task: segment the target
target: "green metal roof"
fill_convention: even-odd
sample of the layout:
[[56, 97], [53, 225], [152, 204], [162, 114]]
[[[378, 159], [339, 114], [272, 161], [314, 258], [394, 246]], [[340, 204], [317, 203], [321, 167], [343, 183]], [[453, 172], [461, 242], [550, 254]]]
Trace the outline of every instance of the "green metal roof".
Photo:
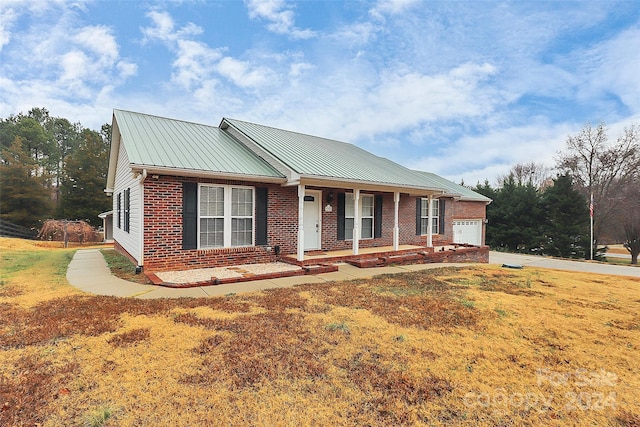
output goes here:
[[121, 142], [126, 148], [130, 163], [136, 165], [178, 169], [275, 178], [285, 178], [279, 172], [232, 137], [217, 127], [120, 110], [114, 110], [114, 119], [121, 136]]
[[446, 195], [457, 197], [460, 197], [461, 200], [491, 202], [491, 199], [468, 188], [450, 181], [431, 172], [414, 171], [423, 176], [425, 180], [433, 185], [445, 188], [447, 190]]
[[404, 167], [385, 158], [377, 156], [352, 144], [329, 139], [270, 127], [233, 119], [224, 118], [221, 126], [225, 128], [225, 122], [233, 127], [281, 162], [288, 168], [300, 175], [309, 178], [313, 177], [373, 183], [380, 183], [395, 186], [430, 189], [442, 189], [441, 185], [433, 186], [416, 172]]

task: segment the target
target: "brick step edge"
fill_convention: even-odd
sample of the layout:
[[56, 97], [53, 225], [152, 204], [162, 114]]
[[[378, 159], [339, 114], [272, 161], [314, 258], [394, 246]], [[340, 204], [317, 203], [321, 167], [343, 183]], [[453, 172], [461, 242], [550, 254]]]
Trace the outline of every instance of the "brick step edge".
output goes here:
[[247, 276], [224, 278], [216, 278], [214, 277], [210, 280], [186, 283], [177, 283], [165, 282], [154, 273], [145, 273], [149, 279], [154, 285], [172, 288], [188, 288], [206, 286], [210, 286], [243, 282], [274, 279], [287, 277], [318, 274], [338, 271], [338, 266], [333, 264], [317, 265], [307, 266], [299, 270], [259, 274]]

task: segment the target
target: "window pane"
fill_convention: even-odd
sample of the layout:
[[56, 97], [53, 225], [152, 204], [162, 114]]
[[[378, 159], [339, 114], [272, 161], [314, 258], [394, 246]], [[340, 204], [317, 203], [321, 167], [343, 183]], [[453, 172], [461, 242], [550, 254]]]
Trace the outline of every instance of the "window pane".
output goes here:
[[253, 227], [251, 218], [232, 218], [231, 243], [232, 246], [243, 246], [252, 244], [252, 233]]
[[423, 217], [423, 218], [428, 216], [428, 208], [429, 202], [427, 198], [423, 198], [421, 201], [421, 217]]
[[373, 238], [373, 219], [371, 218], [363, 218], [361, 222], [362, 222], [361, 237], [362, 239]]
[[348, 240], [352, 240], [353, 238], [353, 233], [354, 219], [352, 218], [345, 218], [345, 239]]
[[424, 235], [428, 234], [428, 230], [427, 227], [428, 223], [428, 219], [426, 218], [421, 218], [421, 234]]
[[222, 247], [224, 244], [224, 220], [221, 218], [202, 218], [200, 221], [200, 247], [207, 248]]
[[354, 203], [353, 194], [345, 194], [345, 216], [353, 218], [354, 216]]
[[432, 216], [434, 217], [438, 217], [439, 215], [439, 200], [435, 199], [437, 200], [433, 200], [432, 205]]
[[253, 216], [253, 196], [252, 189], [232, 188], [232, 216]]
[[202, 186], [200, 193], [200, 216], [224, 216], [224, 189], [220, 187]]
[[373, 196], [362, 196], [361, 200], [362, 204], [362, 217], [373, 217], [374, 213], [374, 200]]
[[439, 233], [438, 224], [438, 217], [433, 217], [432, 220], [432, 233], [437, 234]]

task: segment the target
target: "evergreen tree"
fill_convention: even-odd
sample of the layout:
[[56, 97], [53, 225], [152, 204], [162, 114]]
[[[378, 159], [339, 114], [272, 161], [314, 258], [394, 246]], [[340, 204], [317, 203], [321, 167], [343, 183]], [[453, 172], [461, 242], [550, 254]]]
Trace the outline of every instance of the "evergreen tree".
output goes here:
[[567, 175], [562, 175], [553, 180], [553, 185], [545, 190], [542, 197], [542, 202], [546, 216], [546, 220], [544, 224], [545, 240], [543, 252], [548, 255], [569, 258], [584, 258], [589, 252], [590, 233], [589, 228], [589, 210], [585, 199], [573, 186], [571, 177]]
[[35, 160], [30, 156], [21, 137], [17, 136], [10, 146], [2, 148], [0, 163], [0, 217], [10, 222], [27, 227], [37, 227], [39, 221], [44, 219], [51, 214], [52, 210], [50, 192], [44, 185], [45, 178], [37, 173], [39, 166]]
[[64, 175], [61, 188], [60, 216], [69, 219], [82, 219], [95, 226], [101, 223], [97, 216], [101, 212], [107, 211], [111, 206], [110, 199], [105, 195], [104, 190], [108, 168], [109, 146], [98, 133], [88, 129], [83, 129], [79, 146], [73, 153], [67, 156], [64, 163]]
[[544, 221], [544, 214], [541, 208], [539, 195], [538, 191], [531, 182], [524, 184], [515, 180], [514, 176], [511, 174], [504, 180], [502, 188], [496, 191], [492, 203], [488, 206], [487, 213], [488, 224], [487, 229], [487, 243], [494, 248], [512, 252], [537, 253], [540, 249], [542, 241], [542, 225]]

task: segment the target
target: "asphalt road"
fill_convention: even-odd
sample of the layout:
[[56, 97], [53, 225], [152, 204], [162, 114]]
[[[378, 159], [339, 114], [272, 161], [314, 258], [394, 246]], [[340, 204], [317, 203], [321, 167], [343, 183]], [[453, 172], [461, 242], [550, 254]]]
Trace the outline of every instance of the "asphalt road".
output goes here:
[[623, 266], [584, 261], [571, 261], [539, 256], [506, 253], [491, 251], [489, 258], [490, 264], [497, 264], [520, 265], [526, 267], [535, 267], [546, 268], [611, 275], [636, 277], [640, 277], [640, 267]]

